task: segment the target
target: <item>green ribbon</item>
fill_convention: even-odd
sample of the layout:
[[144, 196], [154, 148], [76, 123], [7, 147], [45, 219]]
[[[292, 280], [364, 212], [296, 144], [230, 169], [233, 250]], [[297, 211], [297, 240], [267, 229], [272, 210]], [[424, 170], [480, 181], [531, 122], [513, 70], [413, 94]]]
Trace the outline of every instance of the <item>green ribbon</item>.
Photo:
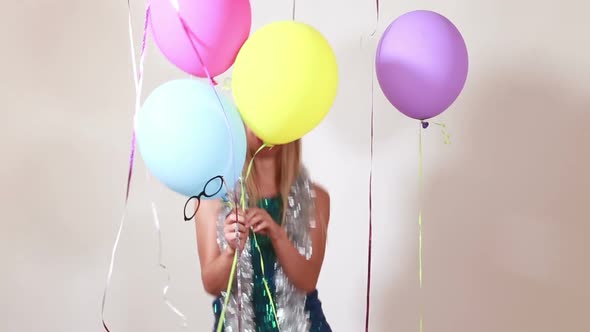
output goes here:
[[[419, 259], [419, 286], [422, 290], [423, 278], [423, 254], [422, 231], [423, 220], [422, 217], [422, 205], [423, 181], [424, 176], [423, 175], [423, 146], [422, 139], [424, 127], [421, 123], [420, 127], [419, 140], [419, 180], [420, 204], [418, 219], [419, 233], [418, 241]], [[423, 330], [423, 320], [422, 307], [420, 313], [419, 331], [422, 332]]]
[[[237, 267], [239, 253], [237, 249], [235, 252], [226, 292], [226, 296], [218, 324], [217, 328], [217, 332], [221, 332], [225, 319], [226, 310], [228, 305], [231, 289], [234, 280], [236, 267]], [[260, 265], [262, 273], [262, 280], [266, 290], [267, 294], [269, 294], [269, 300], [272, 309], [275, 322], [278, 330], [280, 331], [276, 309], [276, 306], [272, 297], [265, 272], [265, 267], [261, 249], [258, 243], [256, 235], [251, 227], [252, 234], [260, 259]], [[254, 159], [258, 153], [267, 147], [273, 147], [263, 143], [258, 149], [253, 156], [248, 165], [245, 177], [240, 183], [241, 187], [240, 200], [242, 211], [245, 211], [246, 203], [246, 180], [250, 177]]]
[[[418, 238], [419, 282], [419, 288], [422, 289], [423, 283], [423, 223], [422, 202], [420, 202], [419, 207], [418, 221], [419, 233]], [[419, 190], [422, 201], [423, 194], [424, 174], [423, 165], [424, 161], [423, 152], [423, 130], [428, 127], [427, 122], [420, 122], [419, 145]], [[447, 130], [446, 124], [442, 123], [433, 123], [441, 128], [444, 144], [448, 145], [451, 144], [450, 135]], [[420, 314], [419, 331], [423, 332], [423, 311], [421, 307]]]

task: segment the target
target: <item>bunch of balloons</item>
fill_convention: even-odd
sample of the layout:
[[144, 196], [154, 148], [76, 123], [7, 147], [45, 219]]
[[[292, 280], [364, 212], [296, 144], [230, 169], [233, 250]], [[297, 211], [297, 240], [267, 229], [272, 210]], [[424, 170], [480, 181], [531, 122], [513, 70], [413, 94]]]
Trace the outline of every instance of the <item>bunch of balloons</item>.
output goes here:
[[[185, 196], [198, 195], [211, 178], [222, 175], [228, 184], [215, 197], [222, 195], [234, 186], [243, 169], [247, 151], [245, 125], [267, 145], [285, 144], [299, 139], [319, 124], [325, 117], [334, 103], [338, 87], [338, 66], [333, 49], [319, 31], [304, 23], [293, 21], [282, 21], [270, 23], [250, 35], [252, 12], [249, 0], [150, 0], [149, 31], [162, 54], [179, 69], [197, 78], [207, 78], [209, 82], [187, 79], [168, 82], [155, 89], [148, 97], [136, 117], [136, 131], [139, 148], [148, 169], [163, 183], [173, 190]], [[439, 14], [428, 11], [414, 11], [401, 16], [390, 25], [381, 38], [376, 54], [376, 73], [381, 88], [388, 100], [403, 114], [424, 121], [441, 113], [453, 103], [463, 88], [468, 68], [466, 47], [460, 33], [450, 21]], [[233, 102], [216, 90], [214, 79], [233, 67], [232, 84]]]
[[[136, 130], [139, 149], [148, 168], [159, 180], [173, 190], [185, 196], [197, 195], [211, 178], [222, 174], [227, 184], [215, 197], [222, 195], [234, 186], [242, 171], [247, 149], [244, 123], [268, 145], [284, 144], [297, 140], [310, 131], [325, 117], [333, 103], [337, 93], [338, 71], [335, 54], [327, 41], [317, 30], [306, 24], [292, 21], [276, 22], [267, 25], [250, 36], [252, 14], [249, 0], [150, 0], [149, 29], [155, 43], [163, 55], [179, 69], [193, 76], [208, 79], [211, 83], [189, 79], [170, 81], [156, 88], [147, 98], [136, 119]], [[214, 88], [214, 78], [233, 67], [232, 89], [236, 105]]]

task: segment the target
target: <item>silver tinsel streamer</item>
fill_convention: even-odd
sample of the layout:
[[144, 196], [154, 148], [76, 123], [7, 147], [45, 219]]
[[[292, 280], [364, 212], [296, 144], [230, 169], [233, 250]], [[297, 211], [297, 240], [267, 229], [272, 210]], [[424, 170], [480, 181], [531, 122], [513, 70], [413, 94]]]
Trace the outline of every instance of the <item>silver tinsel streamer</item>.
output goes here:
[[[315, 193], [306, 170], [302, 169], [287, 198], [287, 209], [283, 226], [290, 240], [302, 256], [309, 260], [312, 255], [312, 244], [309, 229], [316, 227], [315, 214]], [[279, 264], [275, 264], [275, 301], [277, 308], [278, 321], [281, 332], [302, 332], [309, 331], [310, 327], [309, 315], [305, 310], [306, 294], [293, 286]], [[238, 265], [238, 272], [241, 276], [241, 322], [242, 332], [255, 332], [254, 313], [251, 298], [253, 286], [253, 273], [250, 241], [247, 241], [245, 248], [240, 257]], [[235, 291], [238, 282], [233, 283], [225, 319], [225, 332], [238, 332], [238, 296]], [[227, 205], [221, 212], [218, 219], [218, 243], [221, 249], [225, 250], [228, 245], [223, 232], [223, 224], [226, 216], [232, 209]], [[227, 295], [224, 291], [221, 296], [225, 299]]]
[[[306, 170], [302, 170], [300, 175], [291, 189], [287, 203], [288, 208], [285, 215], [284, 226], [290, 240], [302, 256], [309, 260], [312, 255], [312, 244], [309, 229], [315, 227], [315, 195]], [[277, 315], [281, 332], [290, 332], [309, 331], [310, 327], [309, 315], [305, 310], [305, 306], [306, 294], [295, 288], [289, 281], [282, 268], [278, 265], [275, 275], [275, 291], [277, 307]]]

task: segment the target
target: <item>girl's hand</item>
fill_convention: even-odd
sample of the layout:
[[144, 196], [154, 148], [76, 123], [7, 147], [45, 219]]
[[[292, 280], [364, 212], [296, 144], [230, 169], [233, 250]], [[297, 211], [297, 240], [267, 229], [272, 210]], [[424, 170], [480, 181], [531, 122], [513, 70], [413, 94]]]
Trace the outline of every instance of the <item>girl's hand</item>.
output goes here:
[[244, 216], [242, 212], [234, 209], [227, 216], [224, 225], [224, 232], [225, 238], [230, 248], [232, 254], [237, 249], [239, 243], [239, 251], [243, 250], [247, 240], [249, 231], [245, 225], [245, 220]]
[[247, 227], [251, 227], [255, 233], [269, 236], [273, 241], [274, 241], [280, 238], [285, 234], [284, 230], [281, 226], [276, 223], [266, 210], [259, 208], [251, 208], [246, 211], [246, 223]]

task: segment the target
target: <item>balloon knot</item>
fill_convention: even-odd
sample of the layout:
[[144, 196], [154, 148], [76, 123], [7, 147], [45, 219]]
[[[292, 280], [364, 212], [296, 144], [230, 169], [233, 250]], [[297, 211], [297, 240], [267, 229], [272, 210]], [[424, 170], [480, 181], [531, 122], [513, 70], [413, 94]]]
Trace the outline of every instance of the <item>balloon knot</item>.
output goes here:
[[423, 129], [427, 129], [429, 126], [429, 122], [425, 121], [421, 121], [422, 127]]

